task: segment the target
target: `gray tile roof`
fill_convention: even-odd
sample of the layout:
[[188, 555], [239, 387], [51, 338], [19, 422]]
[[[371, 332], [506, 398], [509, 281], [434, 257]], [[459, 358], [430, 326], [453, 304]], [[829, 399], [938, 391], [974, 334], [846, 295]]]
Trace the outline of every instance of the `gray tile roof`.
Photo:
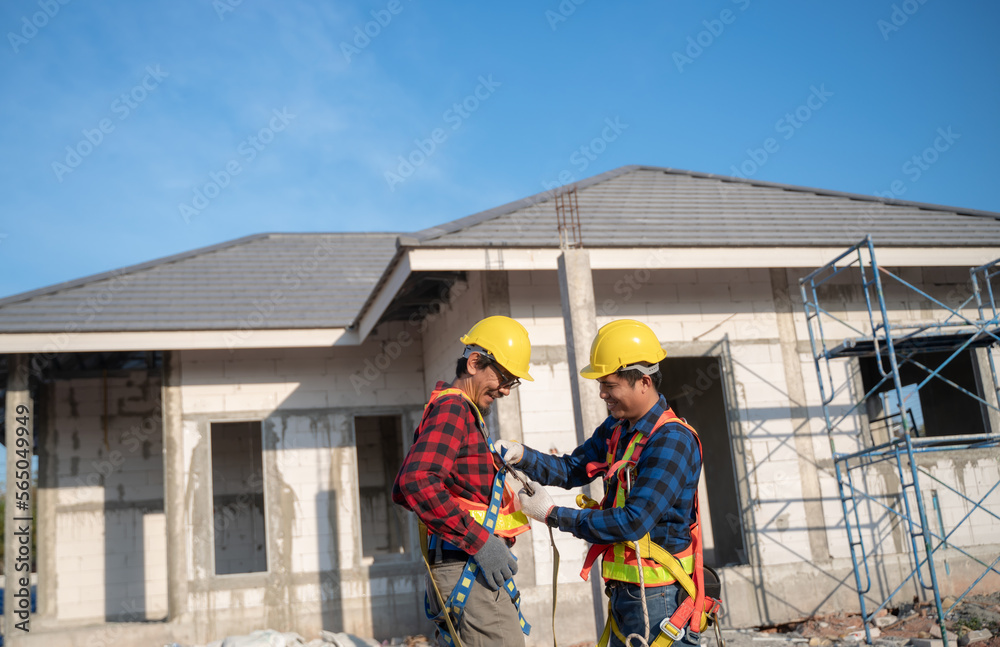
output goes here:
[[82, 332], [115, 331], [233, 330], [245, 324], [255, 329], [318, 328], [346, 327], [353, 319], [396, 251], [396, 233], [344, 233], [340, 234], [261, 234], [17, 295], [0, 300], [0, 332], [62, 332], [70, 329]]
[[[340, 328], [354, 322], [392, 266], [398, 233], [343, 233], [339, 234], [260, 234], [122, 269], [0, 299], [0, 333], [44, 332], [231, 330], [247, 324], [255, 329]], [[849, 246], [870, 232], [877, 246], [1000, 246], [1000, 214], [897, 201], [884, 201], [871, 197], [652, 167], [627, 166], [577, 183], [584, 244], [589, 247], [687, 246]], [[403, 237], [400, 244], [433, 247], [556, 247], [559, 243], [552, 193], [544, 193]]]
[[[851, 246], [870, 232], [877, 246], [1000, 246], [1000, 214], [900, 201], [886, 201], [873, 197], [653, 167], [627, 166], [577, 183], [583, 244], [587, 247], [693, 246]], [[523, 247], [550, 247], [559, 245], [553, 194], [546, 192], [414, 234], [420, 245], [433, 247], [496, 246]]]

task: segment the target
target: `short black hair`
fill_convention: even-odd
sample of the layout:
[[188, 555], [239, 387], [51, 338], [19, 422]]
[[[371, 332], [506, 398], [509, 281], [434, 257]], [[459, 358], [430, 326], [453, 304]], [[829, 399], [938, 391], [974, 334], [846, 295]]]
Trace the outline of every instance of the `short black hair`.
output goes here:
[[[630, 387], [634, 387], [635, 383], [641, 379], [644, 373], [636, 369], [632, 369], [624, 370], [620, 368], [614, 373], [629, 383]], [[662, 371], [658, 370], [654, 373], [650, 374], [649, 376], [655, 388], [659, 390], [662, 380]]]
[[[456, 365], [455, 380], [459, 379], [468, 374], [469, 374], [468, 365], [469, 358], [463, 356], [458, 358]], [[477, 368], [483, 369], [487, 368], [494, 364], [494, 360], [487, 355], [479, 351], [475, 351], [478, 353], [478, 361], [476, 364]]]

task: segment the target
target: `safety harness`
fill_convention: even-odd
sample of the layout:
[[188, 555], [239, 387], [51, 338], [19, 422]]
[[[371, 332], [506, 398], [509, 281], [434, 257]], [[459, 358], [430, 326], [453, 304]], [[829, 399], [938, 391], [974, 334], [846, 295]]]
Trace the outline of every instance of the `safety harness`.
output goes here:
[[[696, 635], [713, 623], [718, 629], [717, 616], [722, 604], [718, 598], [706, 596], [706, 571], [717, 583], [717, 575], [703, 564], [699, 506], [696, 490], [693, 503], [694, 522], [690, 526], [692, 541], [688, 548], [675, 555], [652, 541], [648, 533], [638, 541], [591, 545], [580, 575], [586, 580], [597, 557], [602, 556], [602, 575], [606, 581], [613, 580], [653, 587], [678, 583], [688, 595], [672, 615], [661, 623], [659, 633], [650, 644], [654, 647], [669, 647], [683, 636], [685, 626]], [[649, 435], [635, 433], [620, 460], [615, 460], [623, 426], [619, 421], [608, 441], [606, 462], [587, 464], [588, 476], [603, 475], [606, 485], [612, 478], [618, 477], [613, 500], [608, 506], [609, 491], [602, 502], [598, 503], [582, 494], [577, 497], [578, 506], [585, 508], [623, 507], [628, 496], [636, 466], [642, 451], [649, 438], [666, 424], [677, 423], [689, 430], [698, 442], [699, 458], [702, 454], [701, 441], [695, 429], [669, 408], [661, 414]], [[612, 630], [625, 645], [629, 644], [613, 618], [609, 599], [608, 619], [597, 647], [607, 647]]]
[[[530, 523], [524, 513], [514, 508], [517, 498], [509, 487], [505, 489], [505, 470], [499, 470], [493, 481], [489, 505], [455, 496], [460, 507], [492, 534], [509, 538], [529, 530]], [[456, 633], [464, 614], [464, 608], [476, 579], [479, 567], [474, 558], [470, 556], [458, 581], [448, 598], [444, 600], [431, 573], [430, 578], [441, 609], [436, 615], [431, 611], [429, 591], [425, 592], [425, 613], [438, 627], [447, 645], [462, 645]], [[431, 404], [438, 399], [450, 395], [459, 395], [469, 403], [476, 415], [477, 426], [485, 439], [491, 455], [498, 454], [485, 428], [485, 424], [477, 405], [461, 390], [453, 387], [434, 392], [424, 410], [425, 418]], [[429, 553], [441, 550], [462, 550], [449, 542], [429, 532], [421, 525], [421, 549], [430, 574]], [[503, 588], [511, 598], [518, 612], [520, 625], [523, 633], [528, 636], [531, 628], [524, 618], [520, 608], [520, 594], [511, 577], [505, 581]]]

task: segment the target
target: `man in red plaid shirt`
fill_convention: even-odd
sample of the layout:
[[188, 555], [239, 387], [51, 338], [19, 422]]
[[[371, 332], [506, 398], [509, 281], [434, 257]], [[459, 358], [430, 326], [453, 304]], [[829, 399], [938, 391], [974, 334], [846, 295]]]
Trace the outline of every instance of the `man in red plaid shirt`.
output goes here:
[[[501, 587], [517, 571], [517, 564], [510, 551], [514, 536], [529, 529], [527, 517], [515, 509], [516, 496], [507, 491], [493, 534], [482, 525], [500, 463], [493, 453], [483, 421], [494, 401], [509, 394], [523, 380], [534, 381], [529, 374], [530, 342], [523, 326], [509, 317], [493, 316], [478, 322], [460, 341], [467, 346], [457, 364], [455, 381], [450, 385], [442, 381], [435, 386], [407, 456], [393, 484], [392, 501], [416, 513], [429, 535], [427, 557], [433, 582], [427, 581], [427, 596], [431, 613], [438, 616], [441, 610], [433, 584], [447, 600], [471, 556], [478, 567], [475, 579], [456, 630], [464, 647], [494, 646], [523, 647], [524, 639], [519, 627], [519, 613], [512, 598]], [[438, 644], [450, 645], [442, 631], [448, 629], [439, 623]]]

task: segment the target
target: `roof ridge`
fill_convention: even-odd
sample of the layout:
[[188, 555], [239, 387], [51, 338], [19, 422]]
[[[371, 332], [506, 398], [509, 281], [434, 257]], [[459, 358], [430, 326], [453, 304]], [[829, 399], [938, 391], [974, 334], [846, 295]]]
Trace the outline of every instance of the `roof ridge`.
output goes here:
[[260, 233], [239, 238], [133, 265], [123, 267], [44, 287], [13, 295], [0, 299], [0, 307], [9, 305], [83, 286], [92, 283], [121, 276], [127, 274], [136, 273], [164, 265], [177, 262], [200, 255], [214, 252], [259, 240], [275, 235], [271, 233]]
[[[488, 221], [524, 208], [553, 199], [556, 194], [556, 189], [550, 189], [518, 200], [416, 232], [411, 235], [406, 242], [414, 239], [418, 244], [427, 241]], [[583, 189], [628, 173], [645, 168], [637, 165], [627, 165], [560, 187], [573, 185], [578, 189]]]

